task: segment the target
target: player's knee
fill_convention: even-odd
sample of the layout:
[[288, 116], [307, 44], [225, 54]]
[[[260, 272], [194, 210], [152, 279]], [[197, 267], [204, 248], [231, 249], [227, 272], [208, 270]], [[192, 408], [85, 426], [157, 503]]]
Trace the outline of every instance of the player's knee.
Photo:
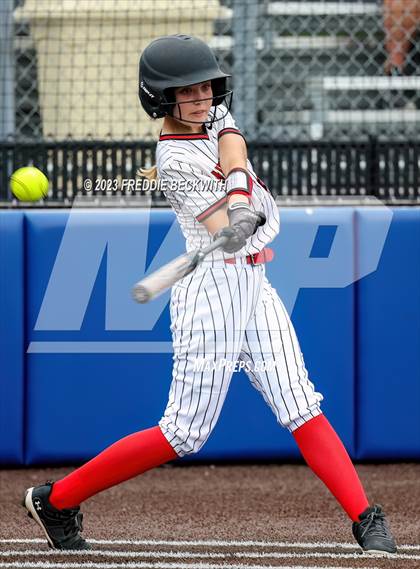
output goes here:
[[209, 432], [202, 432], [199, 430], [189, 429], [184, 429], [171, 422], [168, 422], [165, 417], [159, 422], [160, 426], [167, 439], [172, 446], [174, 450], [180, 457], [197, 453], [204, 445], [209, 435]]
[[322, 413], [319, 405], [312, 407], [305, 412], [300, 414], [301, 415], [291, 418], [293, 419], [288, 421], [284, 426], [292, 433], [298, 428], [302, 426], [306, 423], [313, 419], [317, 416]]
[[200, 438], [192, 441], [187, 438], [186, 439], [181, 445], [182, 451], [184, 455], [191, 455], [196, 453], [199, 452], [204, 445], [206, 441]]
[[205, 443], [204, 439], [200, 437], [197, 438], [192, 436], [191, 437], [191, 433], [178, 431], [174, 436], [172, 443], [174, 449], [176, 453], [180, 456], [191, 455], [196, 453], [202, 448]]

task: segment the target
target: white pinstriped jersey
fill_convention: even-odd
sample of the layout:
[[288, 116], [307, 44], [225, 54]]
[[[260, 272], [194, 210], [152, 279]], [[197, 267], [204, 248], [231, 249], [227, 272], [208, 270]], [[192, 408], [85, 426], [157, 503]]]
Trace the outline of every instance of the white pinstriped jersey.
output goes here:
[[[219, 250], [214, 252], [210, 263], [205, 262], [210, 256], [191, 273], [176, 282], [172, 288], [170, 307], [174, 354], [174, 363], [171, 387], [165, 412], [159, 423], [162, 432], [179, 456], [196, 452], [202, 447], [216, 424], [226, 396], [234, 369], [238, 362], [246, 365], [243, 369], [256, 389], [260, 391], [281, 425], [293, 431], [321, 413], [320, 404], [322, 397], [309, 379], [295, 331], [283, 304], [265, 276], [265, 264], [248, 264], [244, 256], [259, 252], [277, 235], [279, 228], [278, 210], [272, 196], [257, 177], [249, 161], [247, 166], [253, 181], [251, 203], [252, 209], [263, 211], [268, 220], [236, 255], [236, 263], [224, 263], [223, 258], [232, 257]], [[219, 138], [229, 131], [239, 133], [231, 116], [227, 114], [225, 118], [213, 124], [212, 128], [193, 135], [161, 135], [157, 148], [157, 167], [162, 189], [176, 213], [190, 251], [211, 244], [212, 237], [201, 221], [226, 204], [227, 196], [224, 186], [210, 187], [205, 183], [224, 179], [218, 157]], [[211, 108], [218, 118], [227, 112], [226, 107]], [[205, 363], [204, 368], [196, 365], [201, 361]]]
[[[201, 221], [226, 204], [227, 198], [224, 186], [224, 176], [219, 163], [218, 145], [220, 136], [230, 132], [240, 133], [236, 126], [232, 116], [223, 105], [210, 108], [209, 119], [216, 113], [216, 119], [225, 115], [223, 119], [214, 121], [211, 129], [203, 127], [203, 133], [185, 135], [175, 134], [161, 135], [157, 145], [156, 156], [157, 171], [162, 190], [176, 213], [181, 229], [186, 240], [186, 250], [190, 251], [207, 246], [212, 242], [212, 237]], [[265, 212], [267, 220], [264, 226], [258, 228], [256, 233], [248, 239], [247, 244], [233, 256], [218, 249], [206, 258], [215, 260], [232, 257], [241, 257], [259, 252], [276, 237], [279, 231], [279, 213], [273, 197], [255, 173], [249, 160], [246, 165], [253, 181], [253, 186], [250, 205], [253, 210]]]

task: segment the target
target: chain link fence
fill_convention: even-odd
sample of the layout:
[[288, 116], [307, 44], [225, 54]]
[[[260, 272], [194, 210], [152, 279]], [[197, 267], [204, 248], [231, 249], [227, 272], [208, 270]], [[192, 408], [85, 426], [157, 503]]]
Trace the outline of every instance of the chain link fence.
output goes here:
[[[232, 111], [247, 140], [250, 157], [279, 203], [312, 203], [324, 198], [335, 204], [343, 197], [374, 196], [389, 204], [420, 204], [420, 0], [0, 0], [0, 204], [4, 207], [20, 207], [9, 190], [9, 177], [17, 167], [32, 164], [42, 169], [51, 181], [49, 194], [41, 206], [69, 206], [80, 194], [90, 205], [112, 205], [103, 191], [93, 195], [83, 191], [83, 179], [135, 179], [138, 166], [152, 166], [161, 121], [152, 121], [141, 108], [138, 99], [138, 63], [140, 53], [151, 40], [162, 35], [180, 33], [196, 35], [210, 44], [224, 70], [232, 74], [231, 86], [235, 90]], [[142, 191], [134, 196], [139, 204], [167, 205], [160, 192], [147, 196]], [[116, 193], [119, 205], [133, 204], [133, 197], [128, 190]]]
[[349, 139], [372, 135], [389, 138], [420, 135], [420, 0], [279, 0], [1, 0], [0, 109], [0, 136], [9, 140], [74, 139], [154, 139], [159, 126], [146, 118], [139, 105], [137, 95], [137, 67], [140, 51], [156, 36], [175, 33], [191, 33], [209, 41], [225, 71], [233, 73], [234, 111], [238, 122], [250, 140], [274, 140]]

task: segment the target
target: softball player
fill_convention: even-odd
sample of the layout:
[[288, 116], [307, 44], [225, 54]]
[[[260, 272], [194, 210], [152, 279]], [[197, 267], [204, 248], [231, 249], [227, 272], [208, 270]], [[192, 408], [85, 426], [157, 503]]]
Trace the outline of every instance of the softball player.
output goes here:
[[157, 167], [145, 172], [149, 177], [157, 173], [161, 186], [177, 216], [189, 251], [205, 246], [221, 235], [229, 237], [223, 250], [216, 250], [191, 274], [180, 280], [172, 289], [170, 307], [174, 354], [173, 376], [166, 410], [157, 426], [125, 437], [61, 480], [27, 489], [23, 504], [44, 531], [50, 546], [57, 549], [89, 549], [89, 544], [79, 535], [83, 527], [79, 504], [97, 493], [175, 458], [199, 451], [217, 422], [235, 368], [243, 367], [253, 386], [260, 392], [280, 424], [291, 432], [307, 463], [334, 495], [353, 522], [353, 534], [364, 551], [396, 552], [396, 547], [380, 505], [370, 507], [356, 472], [342, 443], [321, 411], [322, 396], [309, 379], [293, 326], [279, 297], [265, 276], [265, 264], [273, 257], [268, 245], [280, 230], [278, 209], [269, 191], [255, 173], [247, 157], [246, 144], [229, 111], [232, 94], [226, 87], [227, 74], [223, 73], [209, 47], [199, 39], [183, 35], [159, 37], [144, 50], [140, 62], [140, 98], [142, 106], [151, 118], [165, 118], [156, 151]]

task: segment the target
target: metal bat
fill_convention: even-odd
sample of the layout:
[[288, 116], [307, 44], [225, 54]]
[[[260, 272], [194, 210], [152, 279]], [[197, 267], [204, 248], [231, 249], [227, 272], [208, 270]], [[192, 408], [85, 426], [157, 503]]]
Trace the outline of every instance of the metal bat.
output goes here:
[[[145, 303], [157, 297], [167, 289], [173, 285], [179, 280], [193, 271], [207, 255], [216, 249], [223, 247], [228, 240], [228, 237], [220, 237], [206, 247], [189, 253], [186, 253], [176, 258], [134, 285], [132, 292], [134, 300], [140, 303]], [[258, 226], [263, 225], [266, 220], [265, 215], [259, 212], [260, 217]]]
[[204, 258], [208, 254], [218, 248], [223, 246], [227, 241], [229, 237], [220, 237], [207, 247], [203, 249], [184, 254], [176, 258], [140, 281], [133, 287], [133, 299], [140, 303], [145, 303], [155, 298], [182, 278], [192, 272]]

